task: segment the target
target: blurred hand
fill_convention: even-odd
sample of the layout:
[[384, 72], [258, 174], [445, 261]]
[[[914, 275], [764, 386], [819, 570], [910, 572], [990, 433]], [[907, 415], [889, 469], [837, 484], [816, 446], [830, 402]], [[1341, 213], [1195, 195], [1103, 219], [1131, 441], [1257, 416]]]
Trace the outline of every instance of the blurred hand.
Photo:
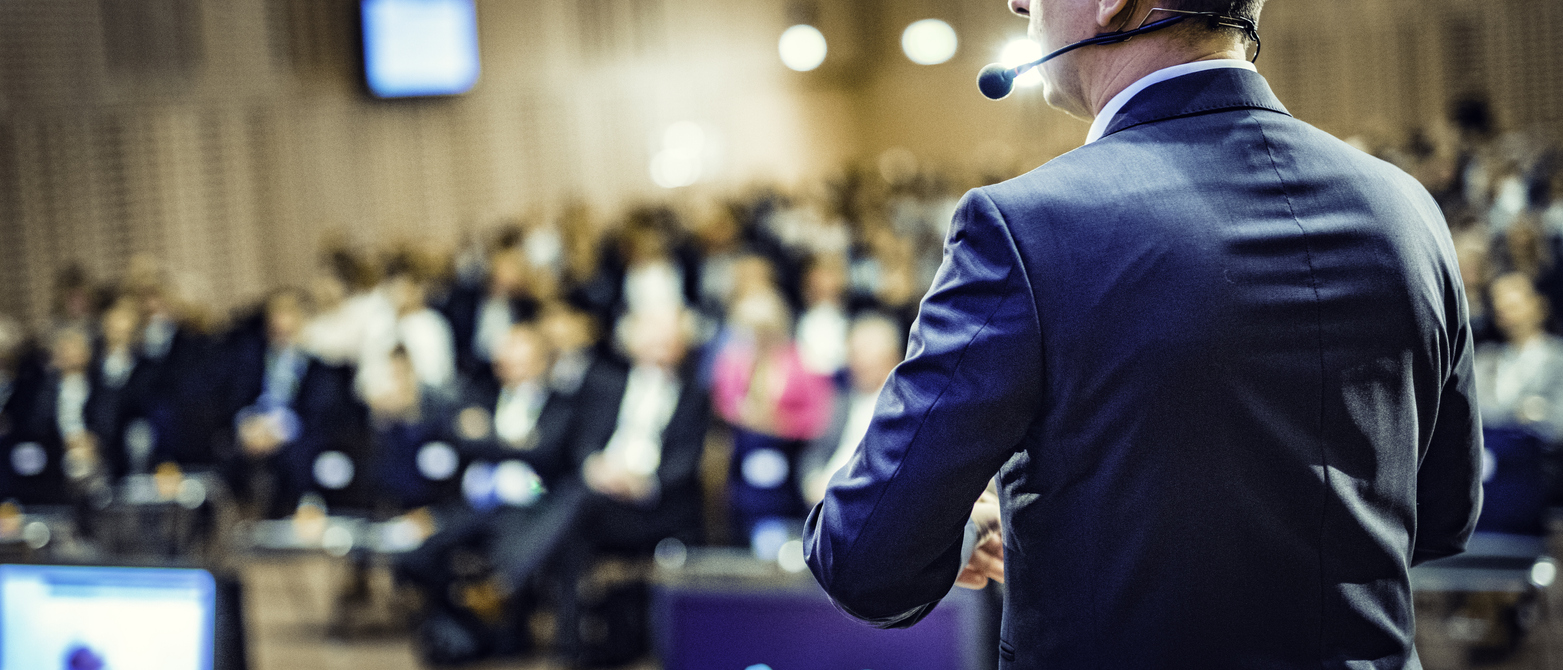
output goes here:
[[971, 589], [985, 588], [990, 580], [1004, 583], [1004, 540], [1000, 508], [996, 493], [990, 489], [985, 490], [973, 507], [971, 519], [978, 529], [978, 540], [972, 555], [956, 580], [957, 585]]
[[281, 437], [271, 421], [264, 415], [246, 418], [241, 424], [238, 431], [242, 449], [245, 454], [254, 458], [263, 458], [276, 452], [281, 445]]
[[651, 477], [638, 475], [628, 472], [598, 452], [588, 457], [582, 468], [583, 479], [590, 489], [597, 493], [625, 503], [636, 504], [644, 503], [653, 499], [656, 493], [656, 481]]
[[822, 473], [817, 473], [808, 477], [805, 482], [804, 488], [805, 502], [807, 506], [811, 508], [821, 502], [827, 493], [830, 477]]
[[65, 442], [64, 467], [67, 477], [72, 480], [79, 481], [96, 474], [99, 470], [101, 463], [97, 439], [91, 432], [81, 431], [66, 437]]

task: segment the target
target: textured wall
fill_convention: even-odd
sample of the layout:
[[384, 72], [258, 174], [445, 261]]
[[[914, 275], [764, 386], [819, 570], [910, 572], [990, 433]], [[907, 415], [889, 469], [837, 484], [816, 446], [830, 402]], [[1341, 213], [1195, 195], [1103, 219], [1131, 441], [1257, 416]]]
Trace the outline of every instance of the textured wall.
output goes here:
[[[982, 100], [973, 88], [974, 73], [1025, 27], [996, 0], [841, 0], [817, 3], [817, 23], [830, 39], [831, 55], [822, 69], [805, 75], [785, 70], [775, 57], [775, 40], [795, 12], [789, 0], [479, 0], [484, 73], [477, 91], [456, 99], [391, 102], [369, 100], [359, 83], [354, 0], [2, 0], [0, 4], [0, 311], [42, 322], [51, 276], [62, 263], [79, 259], [101, 278], [115, 275], [132, 253], [149, 252], [164, 260], [184, 289], [227, 306], [270, 286], [305, 278], [322, 231], [343, 228], [364, 242], [416, 234], [449, 241], [508, 216], [541, 211], [580, 197], [608, 212], [637, 199], [669, 196], [652, 185], [647, 168], [663, 128], [681, 119], [701, 123], [720, 141], [720, 168], [700, 190], [722, 192], [756, 180], [793, 182], [899, 146], [961, 174], [999, 158], [1022, 170], [1079, 144], [1087, 125], [1046, 108], [1032, 90], [1000, 104]], [[1489, 94], [1504, 127], [1552, 129], [1563, 117], [1563, 52], [1552, 37], [1563, 33], [1563, 3], [1514, 0], [1273, 0], [1265, 13], [1262, 69], [1295, 114], [1339, 135], [1365, 134], [1390, 139], [1441, 115], [1450, 98], [1472, 92]], [[914, 66], [900, 54], [899, 33], [910, 20], [940, 17], [955, 25], [963, 41], [957, 58], [941, 66]]]
[[785, 69], [776, 58], [776, 37], [788, 23], [788, 8], [779, 0], [722, 3], [705, 0], [479, 0], [483, 79], [472, 94], [452, 99], [376, 102], [362, 90], [354, 0], [6, 0], [0, 3], [0, 287], [0, 311], [42, 322], [53, 271], [74, 259], [100, 277], [114, 277], [132, 253], [149, 252], [164, 260], [184, 290], [228, 306], [270, 286], [307, 277], [322, 232], [344, 229], [363, 242], [420, 234], [452, 242], [467, 230], [578, 198], [607, 211], [658, 192], [647, 169], [664, 127], [684, 119], [704, 125], [721, 148], [707, 188], [724, 189], [755, 179], [794, 181], [816, 166], [839, 164], [858, 151], [842, 72], [850, 71], [855, 30], [845, 3], [825, 6], [819, 18], [832, 42], [831, 65], [804, 76]]

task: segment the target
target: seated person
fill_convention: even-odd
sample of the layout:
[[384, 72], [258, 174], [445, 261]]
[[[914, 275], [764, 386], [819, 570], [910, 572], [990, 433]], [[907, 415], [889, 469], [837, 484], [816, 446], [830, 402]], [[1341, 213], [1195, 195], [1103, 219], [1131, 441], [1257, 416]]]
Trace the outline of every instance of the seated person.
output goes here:
[[38, 394], [35, 388], [43, 379], [42, 368], [28, 345], [24, 330], [18, 322], [0, 313], [0, 460], [0, 501], [9, 496], [13, 469], [10, 459], [12, 450], [21, 440], [23, 426], [30, 418], [30, 404]]
[[88, 332], [74, 327], [66, 327], [56, 331], [50, 342], [48, 367], [44, 376], [26, 390], [33, 397], [20, 399], [16, 406], [25, 407], [25, 413], [18, 416], [5, 463], [7, 475], [0, 499], [14, 498], [22, 504], [62, 504], [70, 502], [73, 491], [99, 471], [99, 438], [91, 432], [89, 406], [92, 401], [91, 340]]
[[617, 332], [632, 364], [630, 371], [591, 379], [579, 398], [581, 406], [576, 444], [580, 476], [588, 492], [571, 538], [560, 558], [560, 649], [569, 657], [584, 653], [580, 644], [581, 602], [576, 586], [599, 554], [608, 553], [647, 555], [667, 537], [691, 544], [700, 538], [701, 500], [698, 472], [710, 419], [709, 391], [697, 382], [698, 357], [686, 357], [687, 342], [694, 322], [682, 308], [668, 308], [631, 314], [621, 319]]
[[92, 368], [92, 385], [95, 391], [89, 422], [100, 441], [99, 450], [110, 475], [116, 479], [130, 473], [149, 473], [156, 439], [148, 420], [154, 369], [144, 360], [137, 341], [141, 318], [133, 302], [120, 301], [104, 312], [100, 319], [100, 350]]
[[715, 360], [712, 385], [715, 409], [733, 428], [733, 448], [729, 489], [736, 534], [746, 538], [767, 519], [801, 518], [805, 512], [799, 490], [795, 460], [805, 443], [819, 436], [829, 415], [834, 388], [830, 379], [807, 370], [792, 339], [791, 316], [784, 299], [774, 290], [756, 289], [734, 302], [729, 321], [732, 332]]
[[453, 339], [457, 371], [468, 381], [485, 381], [496, 348], [511, 326], [534, 321], [538, 307], [529, 285], [528, 269], [524, 258], [516, 249], [496, 248], [487, 257], [487, 276], [479, 286], [456, 285], [440, 309], [447, 319]]
[[397, 579], [413, 584], [424, 595], [425, 609], [419, 627], [419, 648], [428, 661], [439, 663], [460, 662], [495, 654], [514, 653], [531, 648], [526, 624], [535, 602], [535, 577], [573, 526], [582, 496], [568, 449], [575, 427], [574, 405], [568, 396], [553, 391], [547, 383], [552, 357], [548, 341], [535, 327], [513, 325], [493, 349], [493, 386], [473, 384], [451, 423], [465, 465], [460, 486], [464, 503], [431, 509], [437, 531], [417, 549], [397, 559]]
[[827, 429], [811, 443], [800, 460], [802, 491], [806, 505], [812, 507], [822, 500], [831, 477], [851, 459], [871, 423], [879, 394], [889, 375], [903, 359], [905, 337], [896, 323], [882, 316], [866, 315], [854, 320], [847, 341], [847, 363], [850, 379], [850, 393], [837, 396]]
[[478, 462], [494, 465], [513, 459], [535, 472], [542, 484], [557, 485], [569, 469], [567, 444], [573, 420], [570, 397], [553, 391], [548, 380], [554, 353], [549, 341], [537, 327], [518, 325], [510, 328], [494, 349], [492, 367], [494, 384], [470, 383], [457, 422], [463, 450]]
[[159, 282], [139, 287], [136, 296], [145, 319], [139, 339], [142, 364], [150, 372], [148, 414], [154, 438], [153, 465], [172, 461], [184, 468], [210, 469], [217, 463], [212, 448], [215, 436], [221, 434], [227, 418], [222, 416], [220, 375], [213, 374], [217, 338], [209, 318], [202, 318], [201, 310], [178, 302]]
[[848, 355], [847, 345], [849, 326], [846, 292], [848, 282], [846, 262], [838, 256], [820, 256], [811, 259], [803, 275], [804, 308], [797, 321], [796, 332], [797, 347], [804, 366], [815, 374], [834, 378], [846, 368]]
[[691, 322], [683, 309], [670, 308], [630, 314], [622, 319], [617, 331], [633, 365], [628, 373], [601, 377], [595, 387], [584, 389], [576, 445], [581, 479], [590, 491], [587, 516], [581, 528], [589, 545], [626, 550], [650, 550], [661, 540], [672, 536], [691, 543], [697, 539], [700, 519], [700, 489], [697, 475], [711, 412], [708, 391], [695, 382], [693, 366], [685, 364]]
[[1484, 435], [1484, 507], [1478, 523], [1478, 530], [1539, 535], [1544, 533], [1544, 518], [1550, 486], [1544, 466], [1545, 458], [1556, 455], [1559, 441], [1563, 439], [1563, 340], [1543, 330], [1549, 315], [1548, 305], [1527, 276], [1516, 273], [1497, 278], [1490, 287], [1494, 320], [1504, 338], [1502, 342], [1485, 343], [1476, 348], [1475, 377]]
[[589, 312], [567, 302], [557, 301], [545, 305], [539, 316], [538, 328], [543, 332], [556, 354], [549, 372], [550, 387], [556, 392], [572, 397], [579, 392], [587, 377], [604, 374], [619, 365], [614, 358], [599, 351], [599, 329], [595, 319]]
[[389, 354], [385, 382], [378, 395], [370, 397], [372, 454], [371, 463], [372, 486], [378, 516], [417, 510], [426, 506], [455, 502], [460, 496], [459, 484], [462, 459], [455, 446], [455, 398], [443, 390], [420, 383], [406, 350], [398, 347]]
[[352, 388], [353, 370], [326, 364], [306, 353], [299, 344], [299, 334], [307, 316], [303, 294], [293, 290], [282, 290], [269, 297], [264, 308], [264, 334], [260, 337], [240, 335], [226, 356], [230, 369], [228, 403], [234, 449], [228, 464], [230, 485], [264, 515], [276, 519], [293, 513], [307, 492], [327, 494], [352, 486], [355, 472], [351, 456], [365, 453], [367, 441], [367, 416], [355, 399]]
[[380, 319], [371, 320], [365, 336], [357, 383], [365, 398], [385, 391], [382, 387], [390, 385], [389, 357], [392, 351], [400, 348], [406, 356], [420, 384], [442, 390], [451, 389], [455, 384], [455, 352], [451, 330], [445, 316], [427, 306], [427, 299], [430, 280], [416, 269], [416, 264], [406, 258], [392, 264], [381, 290], [391, 307]]

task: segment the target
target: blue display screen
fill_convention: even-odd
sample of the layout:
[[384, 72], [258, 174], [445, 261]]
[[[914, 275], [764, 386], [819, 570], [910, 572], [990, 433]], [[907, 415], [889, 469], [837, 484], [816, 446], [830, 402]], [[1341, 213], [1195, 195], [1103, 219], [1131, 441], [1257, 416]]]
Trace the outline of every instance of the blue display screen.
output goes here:
[[387, 98], [456, 95], [470, 90], [478, 80], [480, 69], [476, 10], [474, 0], [362, 0], [362, 16], [367, 84], [376, 97]]
[[193, 569], [19, 565], [0, 565], [0, 670], [33, 670], [59, 668], [98, 668], [118, 670], [212, 670], [214, 657], [215, 583], [209, 572]]

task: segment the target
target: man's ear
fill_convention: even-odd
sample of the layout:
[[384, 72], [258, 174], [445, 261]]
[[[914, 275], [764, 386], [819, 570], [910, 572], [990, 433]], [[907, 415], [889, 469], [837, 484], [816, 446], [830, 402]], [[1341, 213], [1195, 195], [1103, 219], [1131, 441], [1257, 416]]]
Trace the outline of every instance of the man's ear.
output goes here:
[[1096, 19], [1099, 26], [1104, 29], [1103, 32], [1128, 29], [1128, 24], [1132, 19], [1135, 6], [1137, 4], [1135, 0], [1097, 0], [1098, 9]]

